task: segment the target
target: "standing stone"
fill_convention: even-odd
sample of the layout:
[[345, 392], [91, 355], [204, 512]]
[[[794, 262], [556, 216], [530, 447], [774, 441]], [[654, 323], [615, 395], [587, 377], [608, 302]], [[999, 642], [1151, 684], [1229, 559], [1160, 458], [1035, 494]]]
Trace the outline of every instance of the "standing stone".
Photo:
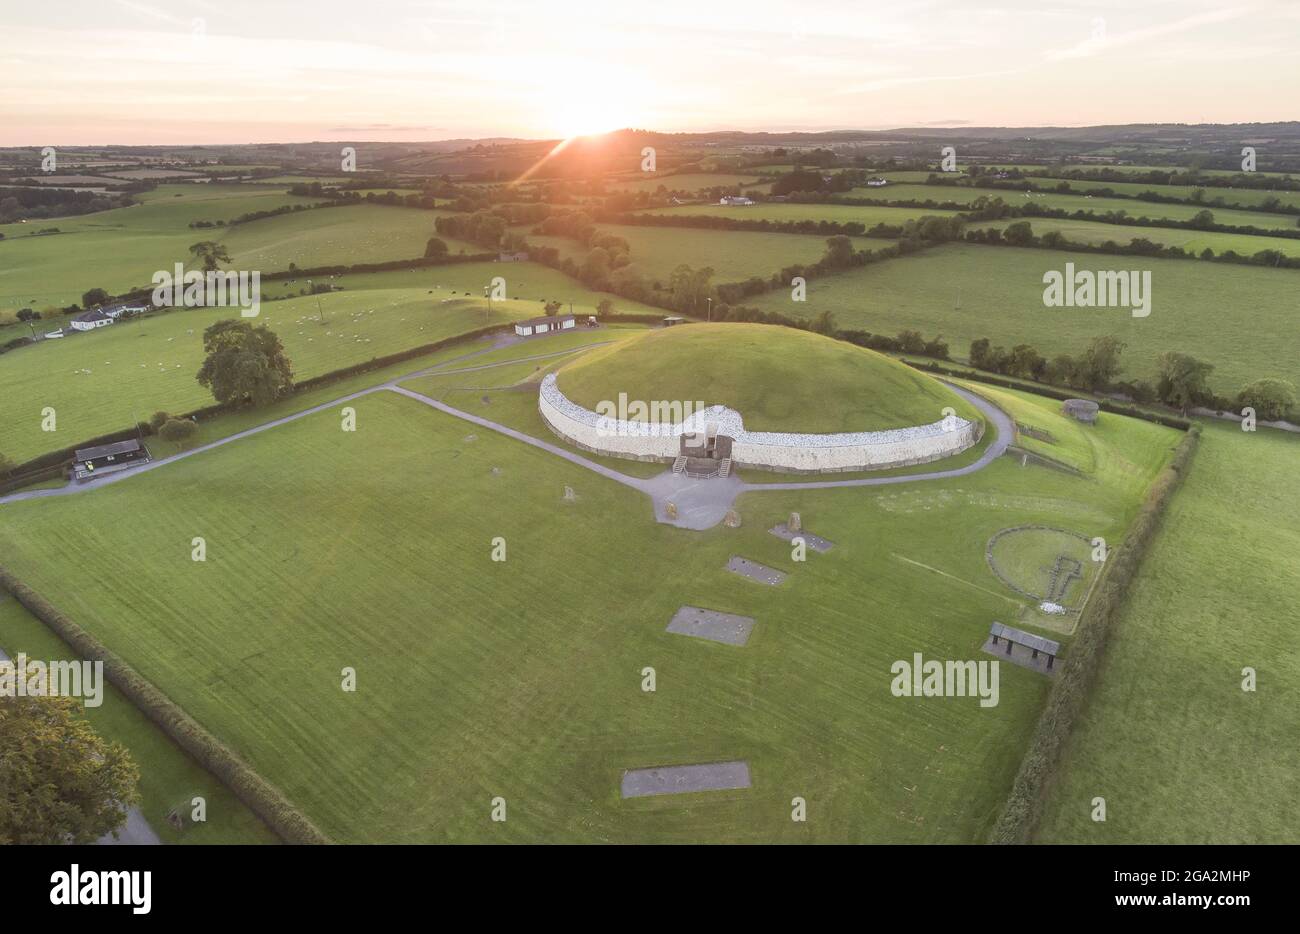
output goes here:
[[563, 497], [565, 502], [573, 502], [577, 499], [575, 491], [570, 487], [566, 485], [564, 488], [564, 495]]
[[741, 518], [735, 509], [729, 509], [724, 519], [724, 523], [727, 527], [734, 528], [739, 528], [741, 525]]
[[791, 512], [787, 525], [788, 531], [793, 532], [801, 531], [802, 527], [801, 522], [801, 515], [797, 512]]
[[666, 516], [669, 520], [674, 520], [678, 518], [678, 512], [676, 504], [671, 501], [667, 503], [665, 508]]

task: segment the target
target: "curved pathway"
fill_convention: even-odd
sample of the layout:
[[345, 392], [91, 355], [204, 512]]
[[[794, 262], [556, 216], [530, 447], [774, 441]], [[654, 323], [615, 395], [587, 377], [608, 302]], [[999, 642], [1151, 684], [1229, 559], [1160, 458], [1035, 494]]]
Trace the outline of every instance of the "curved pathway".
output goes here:
[[[878, 486], [959, 477], [979, 471], [1003, 454], [1015, 435], [1014, 422], [995, 405], [975, 393], [944, 381], [951, 389], [982, 412], [997, 435], [974, 463], [959, 467], [920, 473], [841, 480], [815, 480], [749, 484], [735, 477], [698, 480], [666, 470], [652, 478], [631, 477], [550, 441], [542, 440], [499, 423], [462, 411], [397, 383], [414, 377], [476, 371], [574, 353], [574, 348], [472, 367], [440, 369], [447, 364], [423, 369], [221, 438], [207, 444], [153, 461], [133, 469], [79, 484], [72, 483], [60, 488], [19, 492], [0, 497], [0, 504], [49, 497], [70, 495], [91, 489], [96, 489], [302, 418], [379, 391], [393, 391], [452, 416], [528, 444], [651, 497], [657, 522], [695, 530], [709, 529], [721, 522], [738, 496], [747, 492], [780, 491]], [[676, 506], [678, 516], [669, 519], [667, 507], [670, 502]], [[493, 347], [464, 356], [472, 356], [498, 348]]]
[[[696, 530], [711, 528], [721, 522], [737, 497], [746, 492], [876, 486], [964, 476], [983, 469], [1003, 454], [1015, 436], [1015, 427], [1011, 418], [983, 397], [945, 381], [950, 388], [985, 414], [996, 435], [981, 456], [973, 463], [960, 467], [922, 473], [842, 480], [747, 483], [736, 477], [697, 480], [668, 471], [648, 479], [631, 477], [551, 442], [541, 440], [490, 420], [461, 411], [415, 391], [391, 384], [387, 388], [446, 413], [544, 450], [605, 477], [650, 495], [658, 522]], [[676, 505], [678, 515], [674, 520], [666, 515], [669, 501]]]
[[[439, 367], [500, 348], [496, 345], [446, 361], [442, 364], [405, 374], [375, 386], [369, 387], [229, 435], [188, 450], [157, 459], [137, 467], [79, 483], [70, 483], [58, 488], [23, 491], [0, 496], [0, 504], [51, 497], [70, 495], [92, 489], [97, 489], [232, 442], [334, 407], [360, 397], [387, 389], [397, 389], [397, 382], [428, 375], [444, 375], [471, 372], [569, 354], [584, 348], [577, 348], [527, 356], [497, 363], [451, 369], [439, 369]], [[597, 342], [586, 346], [599, 346], [608, 342]], [[461, 415], [457, 410], [448, 410]]]

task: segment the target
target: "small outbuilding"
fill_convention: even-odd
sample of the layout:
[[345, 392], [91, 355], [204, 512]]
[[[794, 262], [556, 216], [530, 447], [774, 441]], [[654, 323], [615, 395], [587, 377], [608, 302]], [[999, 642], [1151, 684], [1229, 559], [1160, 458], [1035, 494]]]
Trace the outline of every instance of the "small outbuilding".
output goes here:
[[571, 329], [575, 327], [575, 315], [547, 315], [515, 323], [515, 331], [517, 335], [525, 337], [535, 336], [556, 331]]
[[137, 438], [76, 450], [74, 456], [73, 476], [79, 481], [127, 469], [150, 461], [149, 453]]
[[1085, 424], [1095, 424], [1099, 410], [1099, 404], [1090, 400], [1078, 399], [1067, 399], [1062, 404], [1062, 414]]

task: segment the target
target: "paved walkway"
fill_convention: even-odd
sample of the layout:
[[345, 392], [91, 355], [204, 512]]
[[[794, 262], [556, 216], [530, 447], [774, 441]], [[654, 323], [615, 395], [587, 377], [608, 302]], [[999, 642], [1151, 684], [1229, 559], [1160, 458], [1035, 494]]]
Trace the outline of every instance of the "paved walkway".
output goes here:
[[[1003, 454], [1015, 435], [1014, 423], [1005, 413], [979, 395], [947, 382], [950, 388], [982, 412], [997, 435], [977, 461], [962, 467], [919, 473], [854, 479], [747, 483], [736, 477], [697, 480], [667, 471], [650, 479], [631, 477], [552, 442], [538, 439], [510, 427], [452, 407], [440, 401], [397, 384], [420, 376], [470, 372], [569, 354], [580, 348], [544, 353], [481, 366], [445, 369], [448, 364], [497, 349], [495, 345], [364, 389], [135, 468], [78, 484], [73, 483], [61, 488], [20, 492], [0, 497], [0, 504], [71, 494], [102, 487], [337, 406], [375, 392], [393, 391], [447, 414], [546, 451], [576, 465], [646, 494], [652, 501], [656, 521], [693, 530], [709, 529], [720, 523], [739, 495], [750, 492], [878, 486], [959, 477], [977, 472]], [[677, 506], [677, 517], [670, 520], [666, 510], [670, 501]]]
[[[1012, 419], [991, 403], [976, 394], [949, 383], [950, 388], [980, 410], [987, 418], [996, 436], [977, 460], [966, 466], [922, 473], [842, 480], [747, 483], [736, 477], [697, 480], [669, 471], [648, 479], [630, 477], [556, 444], [538, 439], [490, 420], [461, 411], [436, 400], [400, 386], [388, 386], [394, 391], [446, 413], [547, 451], [568, 461], [651, 496], [657, 522], [695, 530], [712, 528], [722, 521], [738, 496], [747, 492], [875, 486], [959, 477], [981, 470], [1003, 454], [1014, 437], [1015, 429]], [[677, 506], [677, 519], [668, 519], [666, 506], [670, 501]]]
[[[400, 376], [385, 382], [232, 434], [194, 448], [148, 462], [137, 467], [79, 483], [70, 483], [60, 488], [23, 491], [0, 497], [0, 504], [51, 497], [70, 495], [92, 489], [97, 489], [256, 434], [319, 412], [331, 409], [356, 398], [387, 389], [396, 389], [398, 382], [426, 375], [439, 375], [471, 372], [502, 366], [565, 355], [582, 348], [538, 354], [493, 364], [451, 369], [439, 369], [451, 363], [498, 349], [496, 345], [445, 361], [441, 364]], [[588, 346], [599, 346], [608, 342], [599, 342]]]

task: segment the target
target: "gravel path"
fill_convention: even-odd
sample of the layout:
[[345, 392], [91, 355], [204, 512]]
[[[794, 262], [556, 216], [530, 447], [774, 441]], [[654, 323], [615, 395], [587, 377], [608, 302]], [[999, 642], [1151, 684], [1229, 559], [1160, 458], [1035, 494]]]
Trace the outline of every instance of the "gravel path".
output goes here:
[[[628, 476], [554, 443], [538, 439], [505, 425], [456, 409], [440, 401], [398, 385], [401, 381], [428, 374], [437, 375], [475, 371], [573, 353], [573, 348], [480, 366], [444, 369], [445, 365], [498, 348], [490, 347], [385, 382], [233, 434], [192, 449], [153, 461], [137, 468], [79, 484], [70, 484], [61, 488], [20, 492], [0, 497], [0, 504], [73, 494], [109, 485], [325, 410], [375, 392], [392, 391], [448, 414], [542, 450], [651, 497], [656, 521], [694, 530], [710, 529], [721, 522], [739, 494], [753, 492], [878, 486], [966, 476], [982, 469], [1002, 455], [1015, 436], [1015, 425], [1005, 413], [978, 395], [948, 382], [948, 387], [982, 411], [997, 435], [979, 459], [966, 466], [922, 473], [842, 480], [816, 480], [751, 484], [734, 477], [697, 480], [665, 470], [661, 475], [646, 479]], [[669, 519], [666, 508], [671, 501], [677, 508], [677, 518]]]

